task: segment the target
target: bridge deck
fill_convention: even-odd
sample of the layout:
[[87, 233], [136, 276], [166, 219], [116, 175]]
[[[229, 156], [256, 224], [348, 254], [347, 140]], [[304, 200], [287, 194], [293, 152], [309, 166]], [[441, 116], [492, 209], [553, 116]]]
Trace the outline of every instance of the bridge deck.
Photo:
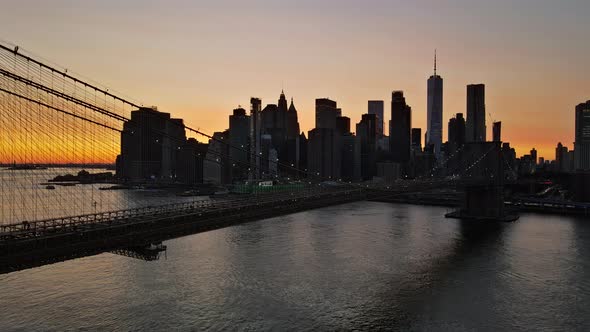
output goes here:
[[256, 207], [273, 203], [281, 204], [287, 201], [295, 201], [299, 199], [318, 199], [327, 195], [344, 194], [355, 192], [362, 192], [362, 189], [349, 189], [323, 190], [311, 193], [307, 191], [290, 192], [254, 195], [230, 200], [206, 200], [144, 207], [135, 209], [113, 211], [29, 222], [24, 222], [4, 225], [0, 225], [0, 246], [16, 242], [45, 239], [71, 233], [83, 233], [100, 229], [113, 228], [124, 226], [129, 227], [174, 217], [189, 216], [197, 217], [203, 214], [214, 212], [219, 214], [225, 211], [230, 211]]

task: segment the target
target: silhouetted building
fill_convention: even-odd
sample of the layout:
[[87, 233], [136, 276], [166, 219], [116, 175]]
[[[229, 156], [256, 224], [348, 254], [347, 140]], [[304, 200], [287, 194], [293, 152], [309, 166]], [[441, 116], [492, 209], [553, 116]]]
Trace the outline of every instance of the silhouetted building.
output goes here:
[[471, 85], [467, 85], [467, 108], [466, 131], [466, 142], [486, 142], [486, 131], [485, 118], [486, 114], [485, 107], [485, 84], [473, 84]]
[[402, 91], [394, 91], [392, 94], [391, 109], [390, 136], [390, 150], [392, 161], [400, 163], [408, 162], [410, 158], [411, 134], [411, 107], [407, 105]]
[[177, 180], [180, 165], [179, 163], [181, 147], [186, 143], [186, 137], [183, 122], [179, 119], [171, 119], [169, 113], [158, 112], [156, 108], [143, 107], [131, 113], [131, 119], [124, 123], [121, 138], [121, 153], [119, 158], [118, 177], [124, 180], [136, 181], [155, 180], [172, 182]]
[[442, 143], [442, 136], [443, 128], [442, 130], [443, 112], [443, 80], [436, 72], [436, 53], [435, 51], [434, 66], [434, 74], [428, 79], [427, 88], [427, 128], [425, 145], [434, 145], [434, 151], [437, 158], [440, 158], [441, 147]]
[[493, 122], [493, 141], [496, 142], [501, 142], [501, 122]]
[[563, 146], [561, 142], [559, 142], [556, 148], [555, 163], [555, 167], [557, 172], [568, 172], [570, 163], [568, 159], [569, 159], [569, 152], [567, 147]]
[[242, 108], [234, 109], [233, 114], [229, 116], [229, 158], [232, 164], [231, 171], [231, 175], [233, 181], [246, 179], [248, 175], [250, 166], [248, 162], [249, 158], [250, 124], [250, 117], [246, 115], [246, 110]]
[[231, 163], [229, 160], [229, 131], [227, 130], [223, 132], [215, 132], [209, 142], [208, 150], [204, 162], [204, 182], [216, 184], [227, 184], [231, 183], [231, 177], [230, 173], [231, 169]]
[[308, 168], [308, 140], [303, 132], [299, 135], [299, 155], [300, 155], [298, 167], [299, 169], [304, 171], [307, 172]]
[[505, 171], [507, 175], [507, 178], [516, 179], [517, 175], [516, 157], [516, 153], [515, 149], [510, 147], [510, 143], [504, 142], [502, 145], [502, 157], [506, 163], [506, 167]]
[[361, 120], [356, 127], [356, 133], [360, 143], [361, 173], [362, 180], [370, 180], [376, 173], [376, 161], [377, 125], [377, 118], [376, 114], [363, 114]]
[[276, 114], [274, 127], [279, 128], [285, 130], [285, 134], [286, 136], [287, 122], [287, 115], [288, 109], [287, 100], [283, 90], [282, 90], [277, 103], [277, 114]]
[[270, 133], [274, 127], [275, 123], [276, 113], [278, 112], [278, 108], [276, 104], [268, 104], [261, 110], [260, 121], [260, 130], [261, 134], [270, 134]]
[[249, 177], [251, 180], [260, 178], [260, 170], [261, 166], [260, 157], [260, 140], [262, 123], [261, 102], [260, 98], [251, 98], [250, 102], [251, 106], [250, 113], [250, 165], [250, 173]]
[[336, 102], [326, 98], [322, 98], [320, 99], [316, 99], [315, 108], [316, 124], [315, 128], [323, 128], [336, 129], [336, 118], [341, 115], [341, 110], [337, 108], [337, 104]]
[[332, 180], [339, 179], [341, 175], [341, 156], [339, 144], [339, 135], [337, 135], [334, 129], [328, 128], [316, 128], [308, 132], [308, 173], [314, 178], [326, 180]]
[[349, 132], [340, 137], [341, 145], [340, 143], [341, 151], [341, 175], [340, 179], [343, 181], [348, 182], [358, 181], [361, 176], [361, 155], [360, 140], [356, 136]]
[[534, 147], [532, 150], [531, 148], [530, 154], [533, 161], [536, 166], [537, 164], [537, 151]]
[[278, 170], [276, 160], [277, 156], [272, 144], [272, 139], [271, 135], [267, 134], [262, 134], [260, 137], [260, 153], [259, 151], [260, 159], [260, 175], [260, 179], [274, 179], [277, 175]]
[[576, 170], [590, 170], [590, 100], [585, 103], [582, 103], [576, 106], [575, 113], [575, 132], [574, 155], [574, 166]]
[[299, 143], [299, 133], [300, 127], [298, 121], [298, 114], [292, 99], [288, 108], [287, 105], [287, 100], [282, 90], [277, 104], [268, 104], [261, 112], [261, 123], [260, 130], [261, 134], [267, 134], [271, 136], [271, 144], [277, 155], [275, 159], [279, 159], [279, 171], [286, 175], [295, 176], [294, 171], [295, 166], [298, 164], [301, 157], [301, 153]]
[[411, 131], [411, 142], [412, 142], [411, 146], [412, 150], [417, 151], [422, 151], [422, 146], [421, 141], [422, 143], [422, 137], [421, 128], [412, 128]]
[[465, 137], [466, 123], [462, 113], [457, 113], [455, 117], [450, 119], [448, 125], [448, 142], [453, 143], [457, 148], [461, 146], [465, 143]]
[[190, 185], [199, 184], [204, 182], [204, 162], [208, 148], [208, 144], [200, 143], [195, 138], [189, 138], [181, 149], [180, 162], [182, 166], [179, 171], [178, 178], [179, 182]]
[[283, 156], [279, 156], [280, 159], [282, 157], [287, 164], [290, 168], [288, 173], [290, 176], [294, 176], [297, 174], [293, 174], [293, 168], [297, 168], [300, 162], [301, 157], [300, 142], [299, 144], [300, 136], [300, 128], [298, 120], [298, 114], [293, 102], [293, 98], [291, 98], [291, 102], [287, 112], [286, 123], [287, 128], [284, 151], [283, 152]]
[[384, 135], [384, 101], [382, 100], [369, 100], [368, 103], [368, 114], [375, 114], [377, 118], [377, 137], [380, 138]]
[[339, 135], [344, 135], [350, 133], [350, 117], [340, 116], [336, 118], [336, 130]]

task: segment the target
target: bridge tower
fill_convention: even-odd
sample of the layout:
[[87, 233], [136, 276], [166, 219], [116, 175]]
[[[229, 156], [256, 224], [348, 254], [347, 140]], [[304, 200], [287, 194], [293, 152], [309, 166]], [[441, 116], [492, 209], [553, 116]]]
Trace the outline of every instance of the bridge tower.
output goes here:
[[493, 221], [514, 221], [518, 219], [518, 215], [506, 210], [504, 204], [504, 192], [505, 172], [504, 168], [505, 162], [502, 155], [501, 142], [471, 142], [465, 144], [463, 152], [462, 162], [462, 173], [463, 199], [461, 205], [457, 210], [445, 215], [446, 217], [453, 218]]

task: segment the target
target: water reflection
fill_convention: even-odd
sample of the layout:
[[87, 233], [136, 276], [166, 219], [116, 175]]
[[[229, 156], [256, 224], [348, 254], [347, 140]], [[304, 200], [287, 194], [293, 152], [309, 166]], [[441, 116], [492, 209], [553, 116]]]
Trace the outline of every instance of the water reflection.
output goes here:
[[[178, 329], [234, 330], [238, 329], [315, 330], [389, 329], [404, 330], [588, 330], [590, 290], [587, 283], [590, 271], [585, 253], [590, 245], [590, 226], [587, 222], [555, 216], [524, 215], [516, 224], [478, 224], [442, 218], [445, 208], [360, 202], [255, 222], [168, 241], [167, 259], [149, 262], [105, 254], [0, 276], [0, 304], [4, 309], [0, 330], [60, 330], [68, 328], [163, 330]], [[74, 308], [78, 315], [69, 315]]]

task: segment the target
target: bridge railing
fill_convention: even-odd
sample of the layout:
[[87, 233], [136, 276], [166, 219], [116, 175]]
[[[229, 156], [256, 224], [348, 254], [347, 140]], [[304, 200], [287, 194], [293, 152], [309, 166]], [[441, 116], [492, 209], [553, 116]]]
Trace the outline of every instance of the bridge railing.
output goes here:
[[199, 209], [210, 208], [221, 211], [228, 209], [232, 209], [250, 207], [288, 200], [303, 198], [313, 198], [328, 195], [344, 194], [348, 195], [361, 192], [363, 188], [320, 188], [313, 191], [301, 191], [254, 195], [250, 195], [236, 199], [219, 201], [205, 200], [149, 206], [132, 209], [104, 212], [29, 222], [0, 225], [0, 241], [8, 241], [17, 239], [34, 238], [38, 236], [55, 233], [82, 230], [86, 227], [108, 226], [119, 223], [135, 221], [142, 222], [150, 218], [160, 218], [167, 215], [178, 215], [184, 213], [196, 213]]
[[196, 201], [167, 204], [150, 206], [131, 209], [119, 210], [80, 215], [67, 217], [33, 221], [30, 222], [26, 221], [16, 223], [0, 225], [0, 239], [4, 237], [15, 237], [29, 233], [56, 231], [68, 228], [71, 229], [89, 224], [111, 223], [136, 217], [154, 214], [158, 214], [182, 210], [199, 208], [212, 205], [212, 202], [207, 200], [198, 200]]

